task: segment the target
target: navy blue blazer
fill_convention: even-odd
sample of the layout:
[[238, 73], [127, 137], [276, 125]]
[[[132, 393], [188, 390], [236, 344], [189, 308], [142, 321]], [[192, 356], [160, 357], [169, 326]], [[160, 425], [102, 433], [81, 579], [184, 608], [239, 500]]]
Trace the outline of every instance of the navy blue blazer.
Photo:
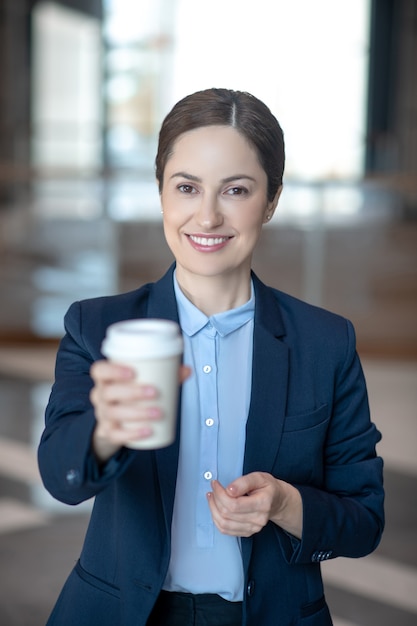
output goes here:
[[[252, 391], [244, 460], [244, 473], [263, 471], [296, 485], [301, 492], [304, 513], [303, 536], [299, 541], [271, 522], [251, 538], [242, 538], [242, 555], [245, 578], [243, 626], [285, 626], [327, 626], [332, 623], [323, 594], [320, 561], [338, 556], [361, 557], [374, 550], [383, 530], [382, 460], [376, 456], [375, 447], [381, 436], [370, 420], [365, 382], [356, 350], [353, 326], [347, 320], [268, 287], [253, 275], [256, 299], [255, 312]], [[88, 396], [93, 383], [88, 372], [93, 361], [102, 358], [100, 347], [108, 324], [131, 318], [152, 317], [178, 320], [171, 268], [161, 280], [126, 294], [73, 303], [65, 318], [66, 331], [57, 354], [56, 377], [46, 413], [46, 426], [39, 447], [39, 464], [45, 486], [56, 499], [72, 505], [96, 497], [82, 552], [61, 593], [48, 623], [61, 626], [144, 626], [165, 580], [170, 556], [170, 532], [178, 461], [179, 435], [172, 446], [151, 452], [123, 449], [100, 470], [91, 451], [91, 438], [96, 419]]]

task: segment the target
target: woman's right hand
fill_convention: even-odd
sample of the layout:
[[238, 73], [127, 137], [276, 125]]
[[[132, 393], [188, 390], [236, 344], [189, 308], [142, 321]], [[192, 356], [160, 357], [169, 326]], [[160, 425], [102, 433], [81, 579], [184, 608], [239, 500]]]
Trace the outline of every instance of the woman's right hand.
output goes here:
[[[94, 363], [91, 368], [90, 373], [95, 384], [90, 393], [90, 399], [93, 405], [97, 422], [93, 435], [92, 445], [95, 454], [100, 462], [105, 462], [123, 446], [134, 440], [145, 439], [152, 434], [152, 422], [162, 418], [162, 410], [151, 401], [158, 399], [158, 390], [154, 387], [142, 384], [135, 379], [135, 371], [129, 367], [102, 360]], [[180, 382], [184, 381], [190, 374], [189, 368], [181, 365], [180, 372]]]

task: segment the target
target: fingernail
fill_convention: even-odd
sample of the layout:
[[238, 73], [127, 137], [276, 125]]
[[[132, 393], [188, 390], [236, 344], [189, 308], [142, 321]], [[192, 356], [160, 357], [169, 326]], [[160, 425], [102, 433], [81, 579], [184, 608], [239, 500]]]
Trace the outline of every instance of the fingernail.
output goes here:
[[150, 386], [144, 386], [141, 391], [145, 397], [155, 397], [156, 395], [156, 391], [154, 387]]
[[129, 379], [133, 378], [135, 374], [134, 373], [132, 369], [125, 367], [124, 366], [121, 370], [121, 373], [124, 378]]
[[138, 430], [138, 436], [142, 438], [148, 437], [148, 436], [152, 435], [153, 431], [150, 427], [144, 427]]

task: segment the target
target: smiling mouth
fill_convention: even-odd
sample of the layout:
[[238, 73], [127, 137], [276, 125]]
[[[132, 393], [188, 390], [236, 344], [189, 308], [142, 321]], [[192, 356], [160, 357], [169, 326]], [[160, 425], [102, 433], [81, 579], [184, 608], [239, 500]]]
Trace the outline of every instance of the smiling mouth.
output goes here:
[[196, 244], [200, 246], [204, 246], [211, 247], [220, 245], [228, 241], [231, 237], [225, 236], [227, 237], [205, 237], [192, 235], [188, 235], [191, 240]]

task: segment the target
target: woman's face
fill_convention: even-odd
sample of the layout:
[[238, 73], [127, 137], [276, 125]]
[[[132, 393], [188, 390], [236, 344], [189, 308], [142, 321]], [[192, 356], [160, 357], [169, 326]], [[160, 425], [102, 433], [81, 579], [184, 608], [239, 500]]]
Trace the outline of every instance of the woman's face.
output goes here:
[[237, 130], [227, 126], [206, 126], [184, 133], [175, 142], [172, 154], [167, 162], [164, 173], [164, 183], [161, 195], [165, 236], [168, 244], [176, 259], [178, 279], [194, 276], [227, 276], [247, 279], [250, 270], [253, 251], [258, 240], [262, 226], [272, 214], [278, 201], [280, 189], [273, 203], [267, 200], [267, 176], [260, 164], [255, 150]]

